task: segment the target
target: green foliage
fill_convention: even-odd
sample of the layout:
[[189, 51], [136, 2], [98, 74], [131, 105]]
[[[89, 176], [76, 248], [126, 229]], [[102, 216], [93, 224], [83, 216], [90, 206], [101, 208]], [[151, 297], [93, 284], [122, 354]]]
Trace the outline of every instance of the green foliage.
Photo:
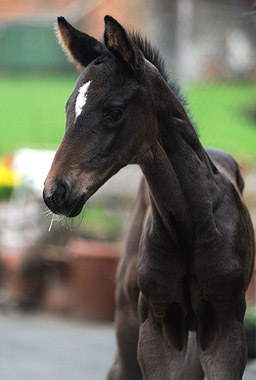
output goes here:
[[89, 202], [83, 209], [80, 215], [72, 220], [73, 225], [72, 226], [76, 232], [79, 236], [84, 235], [91, 238], [107, 240], [116, 240], [120, 237], [122, 224], [119, 219], [117, 215], [112, 215], [106, 207], [99, 206], [94, 203], [96, 202]]
[[255, 306], [254, 308], [247, 307], [244, 320], [244, 325], [245, 323], [246, 328], [254, 327], [255, 329], [256, 325], [256, 310]]
[[9, 199], [13, 191], [13, 187], [7, 186], [0, 186], [0, 200], [5, 200]]
[[[1, 127], [0, 154], [12, 152], [21, 147], [46, 147], [55, 149], [60, 143], [64, 133], [65, 125], [65, 116], [64, 107], [68, 97], [72, 92], [77, 76], [55, 76], [35, 75], [33, 76], [15, 76], [1, 77], [0, 108]], [[188, 88], [188, 99], [190, 104], [191, 112], [200, 132], [201, 140], [205, 146], [218, 147], [233, 153], [239, 159], [247, 159], [256, 162], [256, 122], [249, 115], [249, 109], [256, 108], [256, 84], [244, 83], [195, 83]]]

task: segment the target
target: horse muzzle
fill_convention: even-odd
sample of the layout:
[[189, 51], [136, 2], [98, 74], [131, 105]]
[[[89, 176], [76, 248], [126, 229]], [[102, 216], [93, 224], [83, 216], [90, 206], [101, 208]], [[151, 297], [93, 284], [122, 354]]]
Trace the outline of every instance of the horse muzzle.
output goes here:
[[73, 192], [71, 187], [65, 180], [60, 180], [54, 184], [49, 185], [46, 181], [45, 187], [43, 193], [43, 198], [45, 203], [50, 210], [55, 214], [63, 215], [69, 217], [74, 217], [78, 215], [81, 211], [87, 199], [86, 193], [84, 192], [79, 195]]

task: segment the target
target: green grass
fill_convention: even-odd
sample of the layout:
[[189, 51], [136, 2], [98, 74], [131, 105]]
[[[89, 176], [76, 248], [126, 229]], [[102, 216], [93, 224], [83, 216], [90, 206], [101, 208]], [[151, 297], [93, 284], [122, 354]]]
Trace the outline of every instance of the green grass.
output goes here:
[[[66, 101], [73, 89], [78, 74], [73, 76], [44, 76], [9, 76], [0, 78], [1, 87], [0, 98], [0, 121], [1, 125], [0, 146], [0, 154], [12, 152], [21, 147], [49, 147], [55, 149], [59, 144], [63, 136], [65, 127], [65, 114], [64, 109]], [[202, 142], [206, 146], [219, 147], [232, 153], [239, 159], [247, 159], [256, 162], [256, 123], [248, 115], [247, 110], [256, 106], [256, 91], [255, 84], [213, 83], [202, 84], [194, 83], [188, 90], [188, 96], [191, 112], [199, 130]]]
[[1, 136], [0, 141], [0, 153], [6, 153], [15, 151], [18, 147], [51, 147], [56, 148], [62, 139], [65, 127], [65, 104], [74, 86], [76, 78], [69, 76], [34, 76], [0, 77], [1, 86], [0, 101]]
[[233, 154], [239, 159], [244, 159], [253, 160], [256, 164], [256, 121], [249, 115], [253, 108], [256, 110], [256, 84], [242, 83], [201, 83], [190, 86], [188, 93], [188, 97], [194, 121], [198, 127], [201, 142], [206, 146], [224, 149]]

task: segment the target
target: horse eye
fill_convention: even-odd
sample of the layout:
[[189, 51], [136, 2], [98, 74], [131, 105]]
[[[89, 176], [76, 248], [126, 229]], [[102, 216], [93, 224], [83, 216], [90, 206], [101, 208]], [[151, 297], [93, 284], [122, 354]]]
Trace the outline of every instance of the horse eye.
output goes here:
[[107, 119], [111, 121], [116, 121], [121, 119], [123, 112], [122, 110], [118, 108], [115, 108], [111, 110], [107, 115]]

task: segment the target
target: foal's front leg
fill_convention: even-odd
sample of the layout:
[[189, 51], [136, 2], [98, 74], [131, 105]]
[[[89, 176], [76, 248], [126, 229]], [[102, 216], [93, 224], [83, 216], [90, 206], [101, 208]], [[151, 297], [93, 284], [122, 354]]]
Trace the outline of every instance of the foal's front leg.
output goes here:
[[[242, 379], [246, 363], [247, 355], [247, 346], [243, 324], [243, 312], [245, 303], [244, 296], [242, 294], [236, 298], [240, 299], [236, 306], [229, 307], [225, 304], [222, 305], [222, 310], [215, 309], [209, 305], [204, 305], [203, 312], [199, 317], [199, 326], [198, 337], [200, 360], [208, 380], [240, 380]], [[206, 326], [205, 315], [214, 314], [213, 319], [209, 319]]]
[[165, 229], [159, 230], [160, 223], [153, 231], [150, 219], [144, 231], [141, 242], [138, 264], [138, 282], [140, 291], [139, 304], [140, 329], [139, 333], [138, 354], [138, 359], [143, 375], [143, 380], [179, 380], [185, 357], [188, 337], [188, 332], [185, 326], [185, 319], [188, 313], [187, 304], [185, 297], [185, 281], [187, 270], [187, 264], [183, 254], [177, 245], [166, 234]]
[[[182, 310], [175, 302], [173, 309], [168, 311], [167, 307], [165, 311], [167, 316], [169, 312], [173, 313], [171, 321], [167, 319], [161, 321], [154, 316], [154, 310], [146, 302], [142, 294], [140, 296], [139, 305], [140, 315], [142, 324], [140, 328], [138, 348], [138, 359], [143, 375], [143, 380], [179, 380], [183, 363], [185, 357], [187, 341], [187, 335], [184, 328], [180, 324], [182, 318]], [[157, 306], [158, 313], [162, 306]]]

